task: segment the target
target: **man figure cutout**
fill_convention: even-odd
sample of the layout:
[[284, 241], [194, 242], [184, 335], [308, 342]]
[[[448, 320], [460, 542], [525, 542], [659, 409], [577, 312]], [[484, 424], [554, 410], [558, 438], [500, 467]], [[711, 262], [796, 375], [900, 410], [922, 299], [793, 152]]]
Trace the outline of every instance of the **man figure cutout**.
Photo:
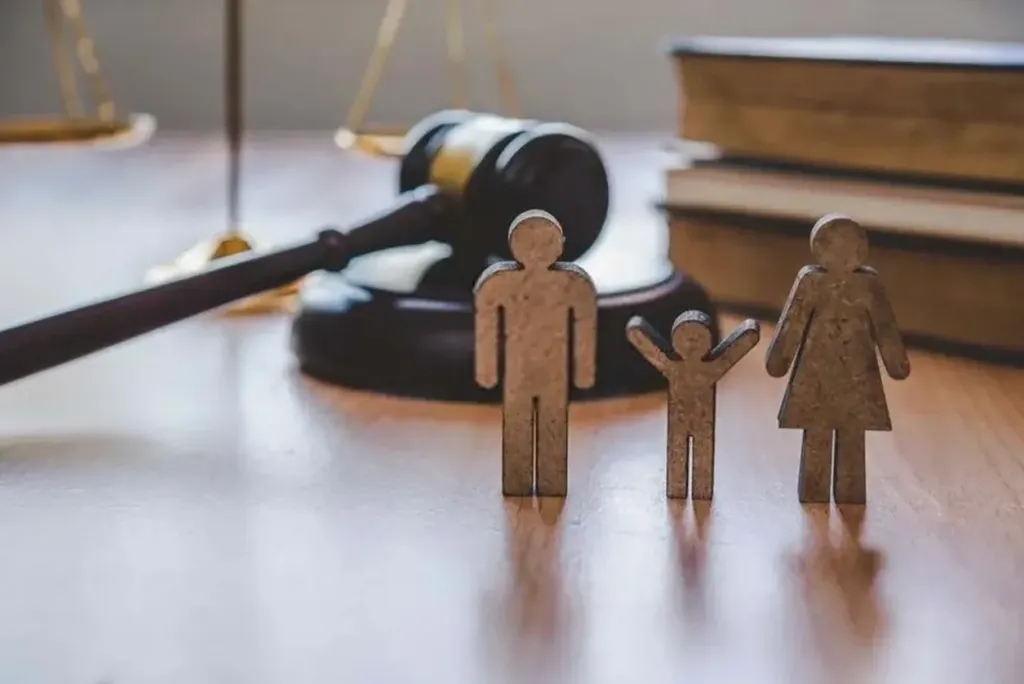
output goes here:
[[711, 350], [712, 320], [701, 311], [687, 311], [676, 318], [672, 327], [670, 347], [651, 325], [641, 317], [633, 317], [627, 324], [626, 333], [630, 342], [652, 365], [668, 379], [668, 419], [666, 483], [667, 497], [686, 498], [692, 460], [692, 498], [707, 501], [713, 498], [716, 385], [720, 378], [758, 343], [760, 336], [760, 324], [750, 319], [745, 321], [715, 348]]
[[481, 274], [474, 288], [475, 324], [475, 379], [480, 386], [493, 389], [499, 382], [499, 358], [503, 361], [502, 487], [505, 496], [565, 496], [567, 491], [568, 401], [570, 379], [578, 388], [592, 387], [595, 381], [597, 298], [595, 286], [585, 271], [573, 264], [556, 261], [562, 254], [564, 239], [560, 224], [548, 213], [533, 211], [520, 215], [511, 225], [508, 242], [515, 261], [494, 263]]

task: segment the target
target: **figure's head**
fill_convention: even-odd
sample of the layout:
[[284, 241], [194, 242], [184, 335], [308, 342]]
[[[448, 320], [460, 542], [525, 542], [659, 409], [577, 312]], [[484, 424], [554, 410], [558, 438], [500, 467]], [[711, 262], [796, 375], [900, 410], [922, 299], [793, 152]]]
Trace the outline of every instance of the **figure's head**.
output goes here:
[[672, 345], [677, 354], [684, 360], [703, 357], [711, 348], [713, 338], [712, 329], [712, 321], [708, 315], [702, 311], [692, 310], [679, 315], [674, 321], [671, 332]]
[[509, 231], [509, 248], [514, 259], [525, 267], [546, 268], [555, 263], [562, 254], [564, 242], [564, 237], [561, 227], [554, 217], [544, 211], [530, 211], [522, 214], [513, 221]]
[[810, 238], [811, 251], [818, 263], [828, 271], [849, 272], [864, 264], [868, 251], [868, 243], [866, 233], [858, 223], [844, 216], [836, 215], [827, 215], [818, 221], [812, 230]]

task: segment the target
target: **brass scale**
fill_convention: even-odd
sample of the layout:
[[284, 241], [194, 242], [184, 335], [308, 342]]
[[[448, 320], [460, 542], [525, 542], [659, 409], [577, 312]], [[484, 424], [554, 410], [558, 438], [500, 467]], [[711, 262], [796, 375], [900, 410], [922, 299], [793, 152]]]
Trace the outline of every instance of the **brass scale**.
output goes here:
[[[124, 115], [114, 102], [95, 53], [94, 42], [86, 24], [80, 0], [42, 0], [63, 112], [62, 116], [0, 120], [0, 145], [45, 145], [68, 144], [120, 148], [136, 146], [147, 141], [155, 130], [155, 118], [147, 114]], [[196, 245], [171, 263], [153, 268], [147, 275], [148, 281], [157, 282], [196, 272], [215, 259], [257, 249], [256, 244], [241, 231], [240, 190], [240, 162], [243, 133], [242, 100], [243, 72], [243, 0], [225, 0], [225, 131], [228, 143], [227, 225], [222, 235]], [[344, 126], [335, 133], [334, 143], [344, 150], [374, 157], [393, 158], [401, 156], [404, 130], [366, 127], [366, 119], [407, 9], [407, 0], [388, 0], [376, 37], [375, 45]], [[446, 0], [446, 40], [448, 65], [452, 82], [452, 108], [468, 109], [468, 73], [465, 67], [465, 55], [462, 0]], [[501, 45], [493, 0], [478, 0], [487, 46], [493, 62], [503, 114], [514, 117], [521, 116], [513, 78]], [[288, 307], [299, 283], [255, 297], [229, 308], [235, 312], [255, 312]], [[87, 83], [93, 106], [91, 112], [78, 93], [76, 62]]]

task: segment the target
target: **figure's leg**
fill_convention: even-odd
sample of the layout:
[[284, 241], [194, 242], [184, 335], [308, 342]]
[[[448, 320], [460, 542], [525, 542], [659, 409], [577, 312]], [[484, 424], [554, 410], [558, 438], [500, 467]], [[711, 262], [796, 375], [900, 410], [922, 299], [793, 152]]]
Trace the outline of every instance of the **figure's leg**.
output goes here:
[[537, 453], [537, 495], [542, 496], [551, 496], [564, 497], [567, 493], [568, 419], [568, 402], [565, 394], [552, 392], [538, 397], [536, 420]]
[[534, 399], [526, 394], [507, 393], [505, 397], [502, 415], [502, 488], [504, 496], [529, 496], [533, 494], [534, 476]]
[[666, 478], [666, 497], [684, 499], [688, 497], [690, 450], [688, 426], [683, 423], [682, 418], [670, 403], [668, 419]]
[[830, 499], [833, 446], [832, 429], [805, 429], [803, 437], [798, 485], [798, 495], [800, 503], [828, 503]]
[[839, 429], [836, 435], [835, 462], [833, 469], [834, 495], [836, 503], [851, 504], [866, 504], [866, 496], [865, 431], [857, 429]]
[[703, 426], [702, 428], [694, 431], [692, 447], [692, 478], [691, 489], [693, 500], [711, 500], [713, 496], [714, 478], [714, 431], [708, 426]]

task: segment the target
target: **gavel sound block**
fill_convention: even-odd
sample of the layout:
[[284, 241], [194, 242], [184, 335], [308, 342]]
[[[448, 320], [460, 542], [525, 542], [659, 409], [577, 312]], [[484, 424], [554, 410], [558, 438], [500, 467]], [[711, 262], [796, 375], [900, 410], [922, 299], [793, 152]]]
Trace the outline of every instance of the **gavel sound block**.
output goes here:
[[598, 242], [609, 212], [609, 180], [603, 160], [585, 132], [569, 125], [508, 119], [459, 111], [445, 111], [423, 121], [409, 132], [398, 176], [398, 190], [403, 193], [429, 187], [454, 201], [434, 232], [447, 246], [435, 244], [363, 257], [348, 270], [309, 280], [300, 295], [300, 307], [293, 325], [293, 348], [303, 371], [319, 379], [349, 387], [410, 396], [459, 401], [491, 401], [500, 398], [500, 390], [481, 390], [472, 377], [474, 352], [472, 286], [484, 268], [495, 259], [509, 259], [508, 230], [515, 217], [526, 210], [541, 209], [555, 216], [566, 235], [562, 261], [582, 260], [598, 289], [597, 381], [593, 389], [572, 391], [574, 399], [632, 394], [662, 388], [665, 380], [636, 353], [625, 337], [625, 326], [631, 316], [640, 315], [666, 330], [680, 312], [695, 308], [718, 320], [704, 288], [672, 267], [665, 254], [629, 266], [634, 260]]
[[291, 337], [302, 371], [345, 386], [407, 396], [464, 401], [491, 401], [500, 397], [500, 390], [483, 391], [474, 381], [472, 286], [488, 262], [508, 257], [507, 234], [513, 219], [525, 210], [542, 209], [561, 222], [566, 239], [562, 260], [589, 259], [599, 298], [596, 386], [573, 397], [625, 395], [662, 387], [664, 380], [631, 348], [624, 333], [628, 318], [636, 314], [665, 329], [682, 310], [697, 309], [715, 317], [703, 288], [671, 268], [666, 256], [631, 272], [624, 280], [615, 254], [601, 256], [597, 239], [605, 223], [609, 199], [608, 177], [602, 160], [583, 132], [567, 125], [536, 123], [451, 111], [431, 116], [410, 132], [399, 175], [399, 196], [391, 208], [348, 231], [323, 230], [312, 240], [257, 256], [248, 253], [216, 262], [205, 272], [50, 316], [0, 332], [0, 384], [12, 382], [209, 310], [288, 283], [317, 270], [326, 272], [303, 289]]

